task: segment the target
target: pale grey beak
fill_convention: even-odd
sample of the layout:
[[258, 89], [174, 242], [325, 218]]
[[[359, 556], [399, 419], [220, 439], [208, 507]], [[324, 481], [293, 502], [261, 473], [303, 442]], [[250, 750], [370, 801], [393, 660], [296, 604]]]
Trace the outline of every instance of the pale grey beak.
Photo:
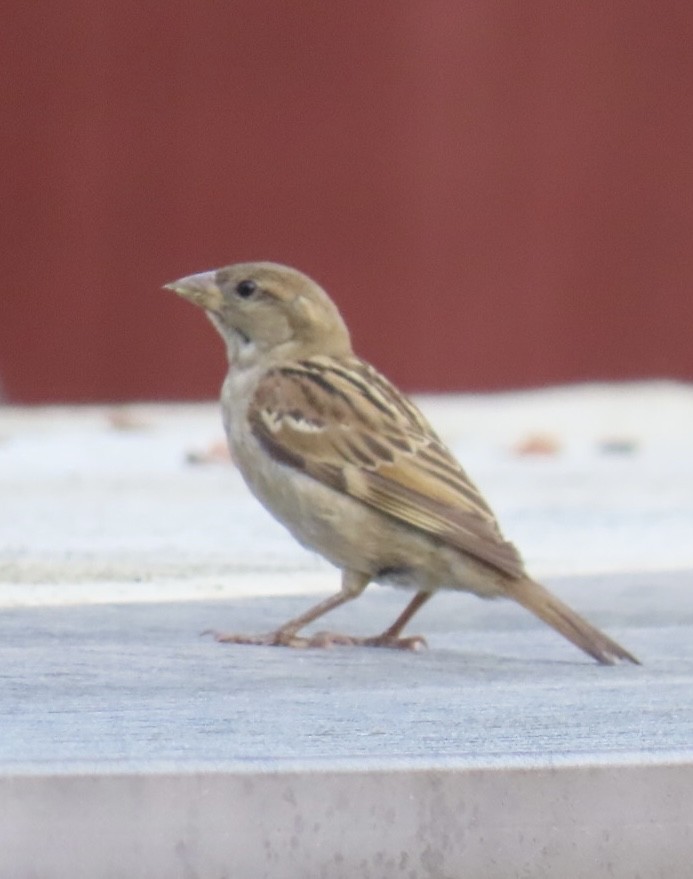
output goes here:
[[164, 285], [164, 289], [170, 289], [189, 301], [209, 311], [219, 311], [223, 301], [223, 296], [215, 280], [217, 272], [213, 270], [184, 277], [176, 281]]

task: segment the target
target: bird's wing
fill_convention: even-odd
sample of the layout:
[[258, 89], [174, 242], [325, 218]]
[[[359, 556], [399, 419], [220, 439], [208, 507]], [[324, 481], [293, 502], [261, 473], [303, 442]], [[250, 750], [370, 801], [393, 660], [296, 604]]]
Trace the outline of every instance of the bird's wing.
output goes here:
[[249, 414], [251, 428], [258, 441], [277, 460], [412, 527], [422, 531], [516, 578], [524, 575], [523, 563], [515, 546], [504, 539], [489, 507], [454, 457], [441, 442], [420, 411], [375, 370], [358, 358], [315, 357], [271, 369], [259, 383]]

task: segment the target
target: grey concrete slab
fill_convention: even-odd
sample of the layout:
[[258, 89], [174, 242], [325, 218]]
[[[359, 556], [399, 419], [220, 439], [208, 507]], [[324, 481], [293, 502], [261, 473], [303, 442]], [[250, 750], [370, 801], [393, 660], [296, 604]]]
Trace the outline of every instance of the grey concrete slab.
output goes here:
[[[496, 398], [430, 401], [447, 435], [497, 508], [508, 534], [523, 547], [532, 572], [562, 574], [547, 581], [561, 596], [642, 658], [644, 667], [600, 668], [517, 606], [442, 593], [417, 617], [412, 630], [428, 635], [430, 650], [414, 655], [348, 648], [301, 652], [219, 645], [198, 635], [205, 628], [256, 631], [270, 628], [315, 601], [317, 590], [336, 587], [338, 574], [301, 550], [251, 499], [232, 467], [193, 468], [184, 461], [191, 442], [204, 446], [219, 431], [217, 407], [149, 407], [150, 426], [139, 432], [117, 432], [99, 410], [4, 411], [0, 435], [0, 878], [257, 876], [502, 877], [690, 876], [693, 859], [693, 589], [691, 519], [690, 389], [652, 387], [647, 406], [633, 389]], [[409, 596], [373, 586], [359, 601], [329, 617], [330, 627], [361, 633], [379, 631], [397, 614]], [[563, 424], [564, 452], [553, 460], [526, 460], [507, 454], [511, 438], [541, 426]], [[628, 424], [641, 445], [631, 457], [602, 456], [598, 440], [607, 432], [620, 437]], [[580, 576], [595, 570], [641, 572]]]
[[452, 763], [439, 767], [277, 773], [257, 767], [149, 774], [0, 777], [0, 798], [6, 807], [0, 820], [0, 875], [13, 879], [121, 877], [129, 879], [312, 879], [555, 879], [614, 879], [690, 879], [693, 848], [693, 811], [690, 807], [693, 772], [691, 765], [542, 767], [504, 769], [459, 767]]
[[[690, 574], [662, 574], [556, 580], [553, 588], [639, 654], [645, 666], [598, 667], [518, 608], [461, 595], [440, 595], [421, 613], [417, 630], [428, 633], [430, 650], [415, 654], [347, 648], [305, 652], [220, 645], [198, 635], [207, 625], [261, 631], [306, 605], [305, 597], [146, 604], [6, 609], [0, 616], [0, 876], [16, 877], [370, 877], [688, 877], [693, 859], [693, 609]], [[384, 624], [403, 603], [401, 592], [375, 588], [332, 620], [349, 631], [370, 632]]]
[[[693, 606], [690, 574], [668, 574], [555, 580], [556, 590], [641, 657], [645, 666], [599, 667], [518, 607], [504, 602], [486, 603], [468, 595], [440, 594], [419, 616], [415, 630], [428, 634], [430, 650], [414, 654], [354, 648], [308, 651], [221, 645], [198, 634], [207, 627], [264, 631], [312, 601], [306, 597], [206, 602], [6, 609], [0, 617], [0, 767], [39, 765], [58, 767], [86, 762], [116, 765], [164, 760], [197, 763], [237, 760], [331, 760], [341, 758], [545, 759], [547, 755], [589, 755], [693, 752]], [[331, 619], [333, 627], [355, 632], [377, 631], [394, 616], [407, 597], [398, 591], [375, 587]]]

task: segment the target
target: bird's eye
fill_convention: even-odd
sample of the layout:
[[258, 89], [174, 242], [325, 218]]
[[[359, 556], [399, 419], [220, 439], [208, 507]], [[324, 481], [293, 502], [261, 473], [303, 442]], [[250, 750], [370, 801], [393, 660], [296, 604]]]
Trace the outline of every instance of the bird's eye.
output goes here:
[[257, 285], [255, 281], [248, 279], [238, 282], [235, 289], [238, 295], [243, 298], [249, 298], [257, 290]]

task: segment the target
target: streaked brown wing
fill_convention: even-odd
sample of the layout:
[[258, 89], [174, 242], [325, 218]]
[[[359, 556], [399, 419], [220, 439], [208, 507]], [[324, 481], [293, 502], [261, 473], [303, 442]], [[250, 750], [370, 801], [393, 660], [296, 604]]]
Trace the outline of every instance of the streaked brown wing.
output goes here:
[[341, 360], [318, 357], [270, 370], [258, 387], [249, 417], [253, 433], [261, 444], [278, 460], [398, 520], [484, 561], [512, 577], [524, 575], [523, 563], [515, 547], [503, 538], [492, 512], [457, 461], [443, 445], [419, 410], [371, 367], [356, 358]]

